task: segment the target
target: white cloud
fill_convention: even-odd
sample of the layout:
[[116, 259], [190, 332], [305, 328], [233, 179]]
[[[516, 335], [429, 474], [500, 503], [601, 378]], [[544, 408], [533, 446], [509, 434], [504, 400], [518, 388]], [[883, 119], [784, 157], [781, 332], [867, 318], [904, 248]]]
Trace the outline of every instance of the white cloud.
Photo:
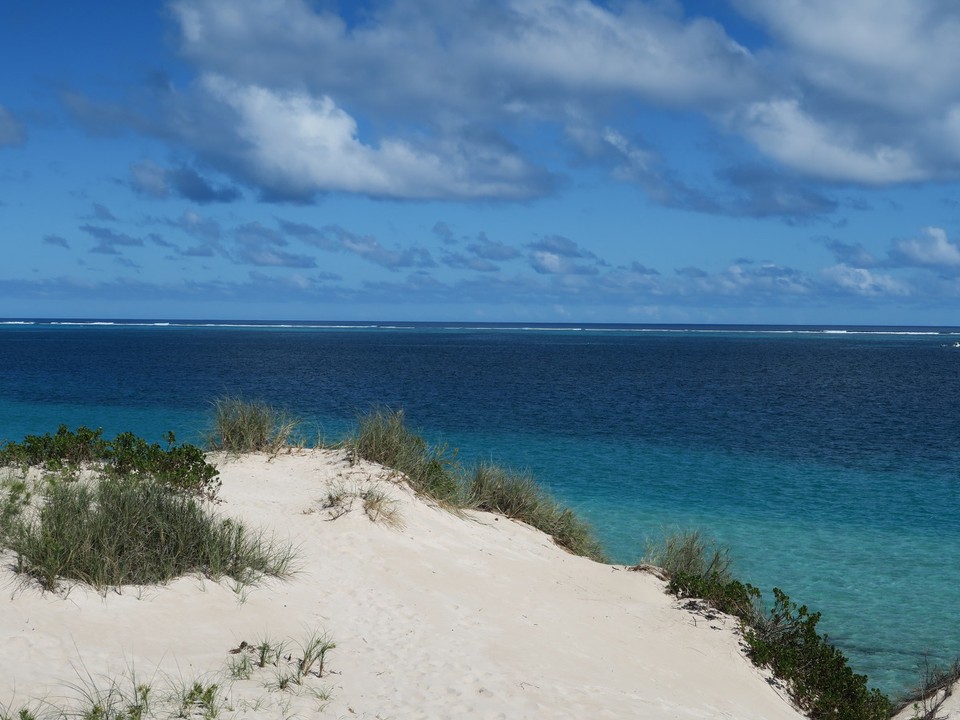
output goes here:
[[[517, 130], [525, 136], [545, 122], [560, 126], [586, 160], [605, 165], [615, 177], [641, 185], [656, 201], [714, 211], [726, 205], [676, 179], [658, 151], [637, 145], [641, 114], [667, 107], [700, 114], [753, 144], [759, 152], [799, 178], [871, 185], [950, 179], [960, 176], [960, 114], [955, 79], [960, 69], [960, 7], [917, 0], [783, 0], [734, 0], [735, 6], [767, 32], [768, 45], [752, 54], [710, 18], [686, 15], [680, 3], [664, 0], [608, 3], [586, 0], [492, 0], [488, 2], [450, 2], [446, 0], [385, 0], [367, 7], [361, 21], [349, 25], [326, 4], [297, 0], [174, 0], [170, 6], [180, 30], [180, 53], [197, 68], [203, 95], [233, 107], [246, 148], [238, 148], [222, 117], [201, 98], [185, 113], [171, 111], [170, 127], [156, 132], [186, 143], [213, 166], [271, 194], [305, 197], [328, 190], [407, 198], [529, 198], [549, 192], [552, 183], [535, 166], [533, 142], [521, 153], [506, 140]], [[813, 215], [831, 204], [804, 202], [809, 195], [791, 197], [785, 206]], [[763, 211], [781, 212], [775, 198], [768, 198]]]
[[960, 267], [960, 247], [948, 240], [946, 232], [942, 228], [934, 227], [925, 227], [921, 229], [924, 237], [896, 242], [893, 254], [896, 260], [904, 264], [919, 266], [940, 267]]
[[[683, 19], [655, 4], [633, 3], [614, 10], [586, 0], [506, 0], [484, 3], [452, 3], [440, 0], [408, 0], [384, 3], [370, 12], [363, 23], [349, 29], [338, 16], [314, 10], [303, 0], [235, 0], [227, 5], [217, 0], [178, 0], [171, 7], [181, 26], [181, 51], [203, 69], [267, 87], [279, 83], [302, 85], [313, 92], [344, 93], [365, 104], [389, 103], [392, 110], [419, 113], [440, 110], [464, 112], [496, 105], [496, 112], [526, 112], [546, 102], [553, 108], [571, 96], [632, 92], [661, 102], [684, 103], [741, 96], [754, 87], [756, 75], [750, 54], [725, 34], [722, 26], [706, 18]], [[430, 99], [431, 105], [418, 108], [419, 101]]]
[[814, 87], [829, 90], [842, 97], [884, 107], [897, 114], [920, 114], [954, 96], [956, 69], [960, 61], [960, 7], [950, 3], [932, 3], [925, 0], [785, 0], [776, 3], [763, 0], [734, 0], [746, 14], [762, 22], [783, 45], [777, 51], [779, 61], [788, 65]]
[[737, 7], [762, 24], [771, 36], [771, 45], [763, 54], [773, 87], [779, 87], [778, 97], [757, 98], [738, 113], [735, 128], [757, 144], [764, 153], [791, 167], [820, 178], [869, 184], [952, 178], [960, 174], [960, 136], [953, 120], [956, 109], [956, 79], [960, 64], [960, 5], [919, 0], [785, 0], [779, 3], [762, 0], [735, 0]]
[[316, 96], [300, 91], [277, 91], [255, 85], [244, 85], [216, 75], [205, 75], [200, 84], [212, 97], [236, 110], [238, 125], [236, 131], [243, 143], [240, 159], [251, 176], [260, 185], [304, 196], [323, 191], [342, 191], [397, 198], [439, 198], [527, 197], [538, 193], [534, 173], [519, 157], [508, 153], [498, 154], [461, 145], [457, 147], [441, 145], [435, 150], [425, 150], [401, 139], [383, 138], [377, 147], [360, 141], [357, 122], [327, 95]]
[[727, 122], [753, 141], [762, 152], [786, 165], [823, 179], [872, 184], [922, 180], [928, 172], [917, 165], [911, 154], [904, 149], [881, 144], [863, 147], [864, 139], [859, 137], [856, 132], [842, 126], [832, 127], [806, 113], [796, 99], [780, 99], [754, 103], [727, 116]]
[[911, 294], [909, 288], [889, 275], [872, 272], [864, 268], [854, 268], [842, 263], [837, 265], [825, 268], [820, 272], [829, 285], [846, 292], [866, 296], [906, 296]]

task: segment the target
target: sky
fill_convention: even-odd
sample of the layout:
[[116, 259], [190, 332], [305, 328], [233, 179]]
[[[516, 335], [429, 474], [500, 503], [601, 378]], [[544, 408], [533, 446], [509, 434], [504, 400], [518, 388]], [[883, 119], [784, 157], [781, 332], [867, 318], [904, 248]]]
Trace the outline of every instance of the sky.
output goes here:
[[960, 5], [922, 0], [481, 0], [195, 0], [65, 3], [52, 0], [1, 0], [0, 7], [0, 317], [673, 323], [960, 325]]

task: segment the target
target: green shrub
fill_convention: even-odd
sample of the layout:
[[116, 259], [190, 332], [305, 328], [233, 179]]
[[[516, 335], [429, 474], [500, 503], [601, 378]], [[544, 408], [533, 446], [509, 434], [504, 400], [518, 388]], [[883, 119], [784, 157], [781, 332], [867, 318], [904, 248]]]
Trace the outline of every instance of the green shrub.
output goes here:
[[280, 576], [287, 574], [293, 551], [267, 543], [261, 535], [252, 534], [240, 522], [216, 519], [193, 498], [174, 492], [162, 485], [132, 477], [109, 477], [90, 485], [84, 482], [54, 483], [34, 519], [20, 522], [7, 539], [7, 545], [17, 554], [18, 570], [36, 578], [44, 588], [53, 589], [60, 578], [75, 579], [97, 587], [161, 583], [188, 573], [200, 573], [216, 579], [227, 575], [244, 584], [263, 574]]
[[93, 430], [84, 426], [79, 427], [76, 431], [70, 431], [66, 425], [61, 424], [55, 434], [27, 435], [21, 443], [8, 442], [0, 452], [0, 464], [7, 465], [33, 466], [51, 470], [58, 470], [102, 460], [107, 450], [108, 442], [102, 438], [102, 429]]
[[175, 435], [171, 432], [167, 434], [168, 448], [164, 449], [158, 444], [152, 444], [128, 432], [119, 435], [109, 444], [103, 468], [108, 475], [116, 477], [131, 475], [152, 479], [176, 491], [214, 501], [220, 488], [219, 472], [214, 466], [208, 463], [202, 450], [191, 444], [175, 446]]
[[289, 445], [294, 434], [300, 423], [296, 418], [261, 401], [249, 401], [234, 397], [222, 397], [213, 401], [214, 411], [214, 429], [209, 438], [208, 444], [213, 449], [231, 453], [264, 452], [275, 454]]
[[775, 676], [783, 682], [796, 705], [812, 719], [829, 718], [835, 720], [884, 720], [890, 716], [892, 707], [888, 698], [875, 689], [867, 690], [867, 676], [854, 674], [842, 652], [815, 631], [821, 616], [793, 603], [778, 587], [773, 589], [775, 603], [769, 611], [763, 610], [761, 592], [751, 585], [743, 583], [731, 577], [729, 552], [695, 531], [667, 538], [660, 546], [648, 552], [648, 558], [666, 568], [670, 576], [667, 590], [677, 596], [699, 598], [718, 610], [736, 616], [742, 622], [748, 655], [756, 665], [769, 667]]
[[775, 602], [769, 613], [745, 632], [750, 657], [756, 664], [769, 666], [776, 676], [785, 681], [791, 696], [801, 710], [813, 718], [835, 718], [839, 720], [881, 720], [889, 717], [892, 709], [889, 699], [876, 689], [868, 690], [866, 675], [854, 674], [844, 654], [816, 631], [821, 613], [810, 613], [805, 605], [798, 606], [778, 588], [773, 588]]
[[352, 457], [378, 463], [404, 473], [415, 491], [443, 502], [457, 504], [461, 492], [461, 485], [458, 478], [458, 468], [454, 457], [448, 455], [446, 446], [430, 447], [424, 439], [407, 428], [403, 410], [392, 411], [380, 408], [358, 418], [358, 433], [344, 441]]
[[151, 444], [129, 432], [119, 434], [113, 441], [102, 439], [102, 429], [92, 430], [83, 426], [72, 432], [62, 424], [55, 435], [27, 435], [21, 443], [9, 442], [0, 452], [0, 466], [38, 467], [46, 470], [74, 472], [85, 464], [110, 476], [123, 476], [134, 474], [144, 479], [152, 479], [175, 490], [213, 501], [220, 487], [217, 468], [207, 463], [201, 448], [188, 444], [176, 446], [173, 432], [166, 433], [167, 449], [155, 443]]

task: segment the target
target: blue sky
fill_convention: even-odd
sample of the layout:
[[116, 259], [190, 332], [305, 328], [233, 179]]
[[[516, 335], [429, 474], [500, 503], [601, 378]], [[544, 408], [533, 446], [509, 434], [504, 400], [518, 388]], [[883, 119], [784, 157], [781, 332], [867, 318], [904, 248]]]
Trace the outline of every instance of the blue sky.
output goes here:
[[283, 0], [64, 3], [51, 0], [5, 0], [0, 6], [0, 211], [0, 316], [715, 323], [960, 324], [960, 7], [917, 0], [713, 0], [700, 2], [549, 0], [354, 2]]

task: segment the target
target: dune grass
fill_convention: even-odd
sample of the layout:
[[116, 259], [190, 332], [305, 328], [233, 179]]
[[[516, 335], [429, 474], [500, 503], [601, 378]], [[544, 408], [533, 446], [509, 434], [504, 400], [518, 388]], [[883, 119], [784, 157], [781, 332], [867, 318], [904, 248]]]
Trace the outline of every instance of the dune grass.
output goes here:
[[572, 510], [561, 505], [527, 473], [517, 473], [492, 464], [483, 463], [476, 466], [470, 479], [466, 495], [466, 507], [499, 513], [514, 519], [520, 520], [552, 536], [557, 543], [575, 554], [585, 556], [600, 562], [606, 562], [605, 555], [599, 543], [594, 537], [589, 525], [577, 516]]
[[449, 452], [447, 446], [431, 447], [422, 436], [408, 428], [403, 411], [378, 408], [358, 418], [358, 431], [344, 443], [352, 457], [379, 463], [403, 473], [415, 491], [454, 509], [473, 509], [500, 513], [508, 517], [525, 522], [551, 536], [557, 544], [573, 553], [603, 562], [605, 558], [602, 548], [587, 523], [557, 501], [528, 474], [515, 472], [489, 463], [478, 464], [469, 474], [457, 461], [455, 452]]
[[225, 396], [213, 400], [214, 426], [208, 437], [208, 444], [211, 449], [236, 454], [248, 452], [266, 452], [274, 455], [292, 444], [301, 444], [295, 433], [300, 424], [299, 419], [260, 400], [249, 401], [238, 397]]
[[454, 453], [449, 453], [446, 446], [432, 447], [420, 436], [407, 427], [403, 410], [392, 411], [382, 408], [377, 408], [358, 418], [358, 431], [343, 442], [352, 458], [360, 458], [386, 466], [404, 474], [415, 491], [441, 502], [455, 505], [459, 504], [462, 488], [458, 476], [459, 472]]
[[698, 529], [665, 535], [660, 541], [648, 544], [644, 560], [649, 563], [660, 567], [672, 576], [681, 575], [698, 576], [716, 584], [724, 584], [733, 579], [731, 573], [732, 559], [728, 548], [721, 546], [715, 541], [705, 537]]
[[105, 477], [93, 482], [54, 482], [31, 518], [26, 511], [6, 533], [5, 543], [17, 556], [17, 570], [36, 579], [44, 589], [55, 589], [62, 579], [78, 580], [98, 588], [162, 583], [186, 574], [199, 573], [217, 580], [228, 575], [244, 586], [263, 575], [282, 576], [289, 574], [293, 555], [292, 548], [275, 544], [236, 521], [217, 519], [194, 498], [173, 492], [162, 485], [132, 477]]

